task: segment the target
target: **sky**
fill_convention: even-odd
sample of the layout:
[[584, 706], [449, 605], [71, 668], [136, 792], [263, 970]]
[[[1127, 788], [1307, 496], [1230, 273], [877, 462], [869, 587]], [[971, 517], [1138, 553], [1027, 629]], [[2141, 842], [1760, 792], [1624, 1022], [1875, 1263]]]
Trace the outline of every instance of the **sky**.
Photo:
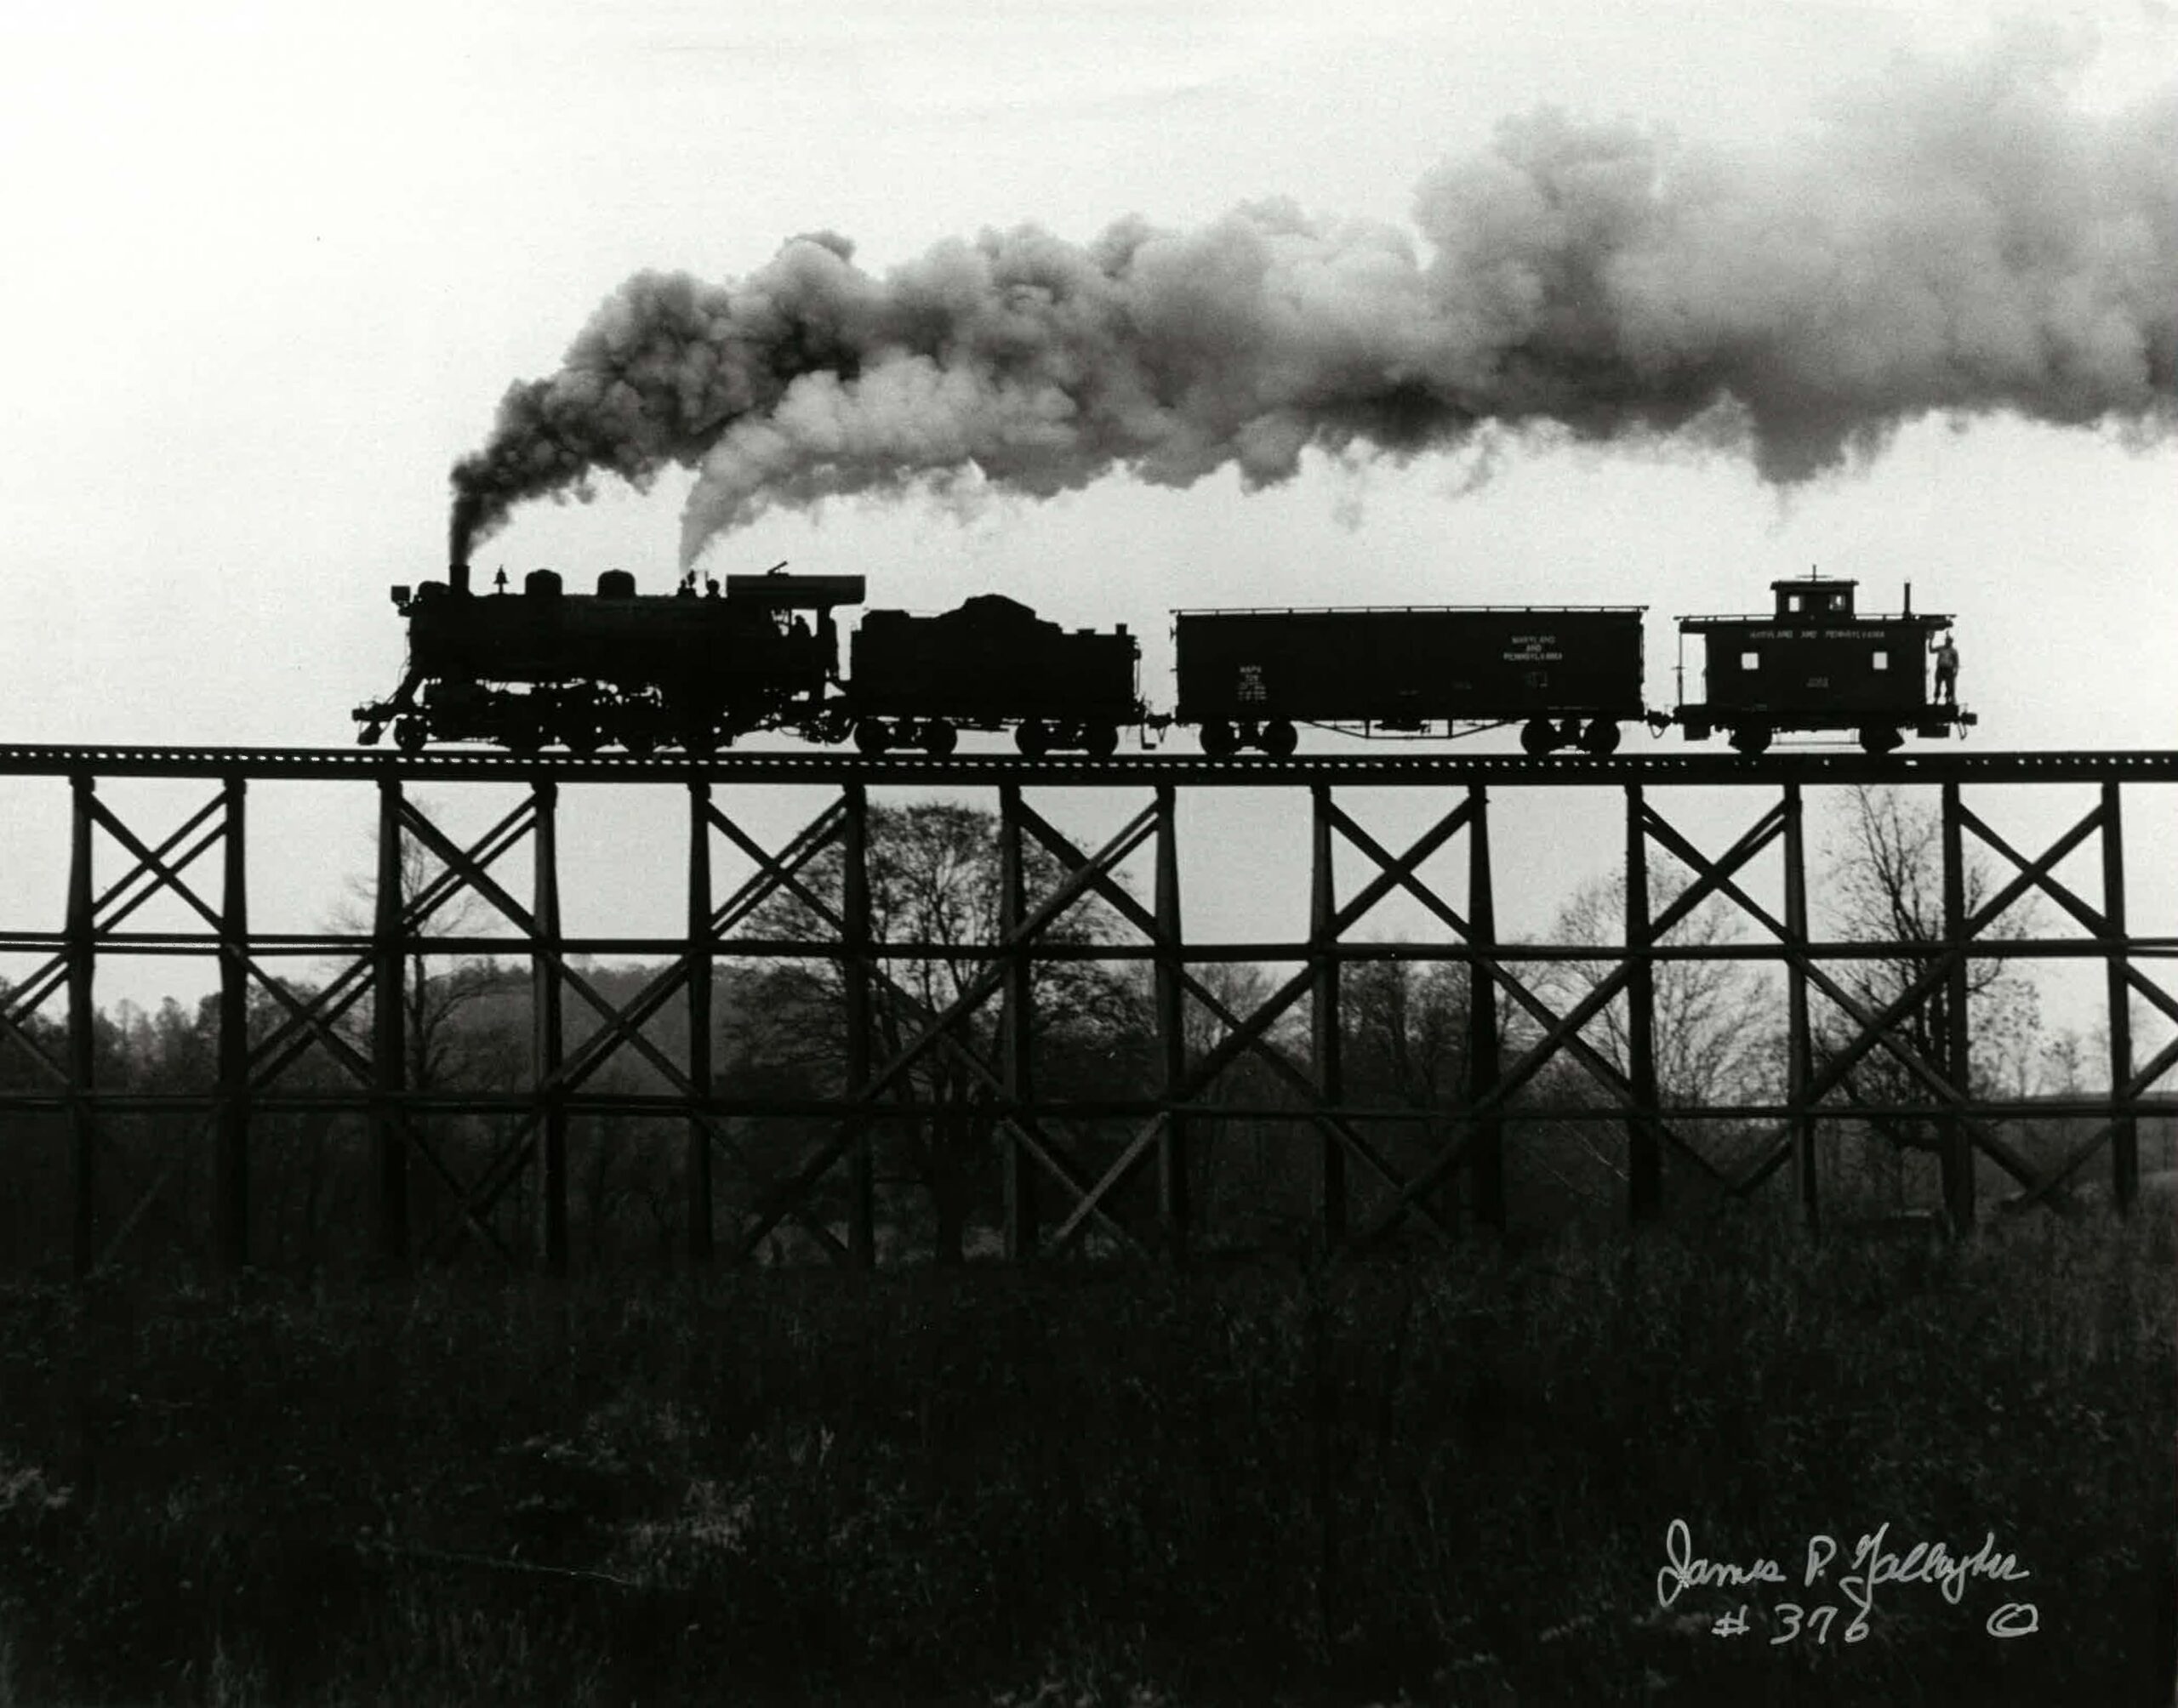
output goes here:
[[[933, 425], [808, 406], [762, 446], [653, 438], [655, 479], [507, 500], [473, 553], [480, 571], [633, 569], [646, 589], [669, 585], [693, 538], [710, 573], [768, 567], [866, 576], [872, 604], [932, 611], [996, 588], [1074, 627], [1125, 621], [1144, 639], [1147, 697], [1170, 704], [1165, 611], [1214, 604], [1634, 603], [1647, 606], [1650, 698], [1669, 703], [1679, 612], [1762, 609], [1770, 580], [1812, 566], [1863, 582], [1863, 605], [1954, 612], [1978, 748], [2178, 746], [2167, 592], [2178, 517], [2165, 307], [2159, 400], [2142, 401], [2128, 305], [2177, 271], [2169, 174], [2123, 151], [2178, 82], [2178, 15], [2137, 0], [2020, 11], [1974, 3], [1232, 5], [1178, 0], [767, 8], [669, 3], [304, 8], [214, 0], [192, 9], [101, 3], [0, 13], [0, 216], [20, 240], [0, 277], [0, 315], [18, 329], [0, 435], [0, 526], [18, 595], [0, 637], [0, 741], [347, 745], [351, 707], [395, 686], [403, 646], [386, 588], [444, 572], [453, 467], [511, 440], [500, 404], [516, 385], [544, 396], [573, 348], [627, 317], [637, 275], [687, 273], [716, 293], [789, 265], [816, 291], [894, 300], [942, 254], [1052, 242], [1075, 256], [1126, 220], [1163, 242], [1162, 290], [1194, 292], [1192, 402], [1173, 419], [1111, 421], [1033, 453], [966, 406]], [[259, 919], [319, 924], [344, 875], [368, 864], [363, 791], [265, 792], [255, 830]], [[1528, 321], [1529, 261], [1619, 239], [1618, 209], [1657, 173], [1679, 210], [1662, 233], [1635, 231], [1619, 324]], [[1203, 928], [1255, 935], [1242, 897], [1287, 883], [1291, 864], [1241, 801], [1204, 807]], [[1511, 425], [1390, 444], [1352, 394], [1387, 349]], [[57, 925], [66, 851], [56, 794], [13, 783], [7, 912]], [[1537, 813], [1537, 922], [1616, 844], [1608, 798]], [[1262, 251], [1310, 280], [1297, 333], [1232, 337], [1218, 267]], [[672, 850], [670, 803], [613, 796], [571, 840], [578, 870], [617, 874], [634, 845]], [[2021, 227], [2000, 253], [2052, 286], [2046, 320], [2016, 326], [1969, 188], [1996, 176]], [[1589, 229], [1537, 232], [1525, 184], [1598, 162]], [[609, 885], [596, 928], [674, 930], [670, 858], [656, 886]], [[1696, 418], [1658, 372], [1737, 387], [1750, 413]], [[1563, 393], [1605, 335], [1621, 355], [1608, 408]], [[144, 998], [185, 975], [156, 965], [102, 976], [101, 991]], [[2137, 871], [2175, 845], [2168, 813], [2129, 827]], [[1723, 840], [1756, 809], [1720, 800], [1688, 805]], [[1534, 383], [1505, 381], [1486, 356], [1540, 350]], [[1448, 300], [1456, 333], [1419, 334], [1416, 304]], [[488, 791], [452, 792], [450, 817], [497, 816]], [[783, 833], [802, 803], [748, 803]], [[1114, 358], [1157, 378], [1170, 349]], [[2019, 809], [2055, 823], [2084, 808], [2063, 800]], [[2178, 907], [2143, 875], [2134, 908]], [[812, 475], [812, 443], [850, 448]]]

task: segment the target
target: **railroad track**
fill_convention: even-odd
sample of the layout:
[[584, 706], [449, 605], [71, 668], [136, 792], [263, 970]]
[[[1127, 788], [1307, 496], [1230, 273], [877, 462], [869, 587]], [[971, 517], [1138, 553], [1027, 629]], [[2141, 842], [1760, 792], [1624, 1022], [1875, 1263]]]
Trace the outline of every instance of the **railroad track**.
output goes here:
[[698, 781], [817, 784], [989, 783], [1256, 787], [1320, 783], [1452, 786], [1480, 783], [1719, 786], [1754, 783], [2178, 782], [2178, 750], [1965, 752], [1953, 747], [1875, 756], [1852, 751], [1781, 750], [1751, 758], [1726, 752], [1594, 756], [1458, 753], [1211, 757], [1166, 752], [1028, 758], [1008, 753], [865, 756], [844, 751], [731, 749], [709, 756], [540, 754], [473, 750], [419, 751], [326, 748], [0, 744], [0, 775], [42, 776], [529, 781], [602, 784]]

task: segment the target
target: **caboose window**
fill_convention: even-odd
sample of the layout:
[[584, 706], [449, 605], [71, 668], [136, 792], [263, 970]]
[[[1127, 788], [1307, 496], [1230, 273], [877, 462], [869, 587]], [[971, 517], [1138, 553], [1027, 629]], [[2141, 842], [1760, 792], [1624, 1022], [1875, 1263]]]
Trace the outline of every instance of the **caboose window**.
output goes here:
[[1890, 665], [1887, 650], [1877, 649], [1873, 652], [1873, 669], [1879, 671], [1887, 670]]
[[1740, 662], [1741, 667], [1743, 670], [1755, 670], [1759, 666], [1759, 652], [1753, 651], [1742, 652]]

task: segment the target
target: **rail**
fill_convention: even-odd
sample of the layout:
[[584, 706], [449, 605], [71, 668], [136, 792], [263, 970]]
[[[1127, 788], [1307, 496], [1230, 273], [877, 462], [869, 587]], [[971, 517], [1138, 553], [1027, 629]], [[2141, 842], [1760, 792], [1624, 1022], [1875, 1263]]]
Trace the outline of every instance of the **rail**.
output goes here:
[[1782, 783], [2178, 782], [2178, 750], [1914, 751], [1877, 757], [1856, 751], [1611, 755], [1491, 754], [1300, 754], [1289, 759], [1152, 753], [1029, 758], [1009, 753], [877, 755], [804, 749], [729, 750], [708, 756], [501, 753], [497, 751], [191, 746], [0, 744], [0, 775], [54, 776], [523, 781], [547, 778], [568, 784], [700, 781], [826, 784], [1038, 783], [1254, 787], [1314, 783], [1720, 786]]

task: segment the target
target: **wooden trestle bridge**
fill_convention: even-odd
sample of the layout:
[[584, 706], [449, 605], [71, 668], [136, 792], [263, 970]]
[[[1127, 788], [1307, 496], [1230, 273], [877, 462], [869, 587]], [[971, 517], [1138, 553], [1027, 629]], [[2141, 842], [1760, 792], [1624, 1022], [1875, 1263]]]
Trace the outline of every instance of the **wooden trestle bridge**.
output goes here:
[[[1330, 1249], [1364, 1247], [1403, 1225], [1443, 1232], [1435, 1190], [1457, 1170], [1475, 1220], [1502, 1225], [1507, 1129], [1544, 1067], [1571, 1057], [1606, 1094], [1600, 1118], [1623, 1128], [1629, 1214], [1658, 1211], [1668, 1148], [1733, 1193], [1749, 1193], [1782, 1170], [1805, 1216], [1816, 1218], [1819, 1124], [1872, 1113], [1838, 1100], [1856, 1063], [1887, 1055], [1939, 1121], [1944, 1210], [1954, 1227], [1973, 1224], [1976, 1170], [1993, 1161], [2030, 1202], [2058, 1200], [2105, 1152], [2112, 1198], [2130, 1208], [2139, 1188], [2138, 1121], [2178, 1106], [2154, 1087], [2178, 1060], [2178, 1041], [2136, 1062], [2129, 1020], [2133, 996], [2178, 1021], [2178, 1000], [2142, 967], [2178, 955], [2178, 938], [2136, 936], [2127, 926], [2123, 811], [2127, 793], [2178, 782], [2178, 751], [1557, 758], [1491, 755], [1309, 758], [843, 757], [803, 752], [653, 758], [245, 749], [0, 747], [0, 774], [69, 779], [73, 828], [64, 914], [55, 929], [0, 929], [0, 949], [37, 969], [0, 995], [0, 1051], [23, 1055], [0, 1091], [0, 1124], [34, 1113], [66, 1130], [77, 1273], [110, 1261], [142, 1213], [99, 1214], [102, 1122], [128, 1113], [188, 1111], [211, 1152], [213, 1250], [226, 1267], [251, 1261], [252, 1121], [271, 1110], [337, 1109], [367, 1123], [373, 1244], [391, 1261], [409, 1253], [411, 1169], [436, 1173], [478, 1236], [499, 1245], [491, 1216], [518, 1177], [537, 1205], [537, 1259], [552, 1272], [568, 1264], [568, 1120], [581, 1114], [685, 1120], [685, 1243], [695, 1260], [744, 1255], [789, 1221], [847, 1265], [875, 1261], [870, 1128], [918, 1061], [941, 1051], [987, 1093], [1004, 1155], [1006, 1249], [1017, 1257], [1066, 1250], [1085, 1237], [1147, 1253], [1183, 1255], [1190, 1244], [1189, 1123], [1217, 1112], [1220, 1075], [1252, 1056], [1291, 1095], [1277, 1113], [1313, 1129], [1320, 1238]], [[1004, 869], [1000, 930], [950, 1006], [913, 1012], [897, 1051], [881, 1048], [875, 1005], [905, 1000], [881, 963], [929, 948], [875, 941], [867, 872], [870, 789], [900, 783], [995, 790]], [[1370, 1130], [1392, 1110], [1348, 1105], [1342, 1073], [1341, 970], [1357, 959], [1392, 955], [1464, 965], [1470, 1069], [1436, 1155], [1395, 1166]], [[1941, 942], [1826, 942], [1810, 937], [1803, 789], [1878, 782], [1941, 794]], [[1624, 941], [1574, 948], [1499, 941], [1489, 827], [1492, 794], [1577, 786], [1623, 792]], [[1062, 952], [1152, 964], [1160, 1084], [1155, 1096], [1067, 1102], [1040, 1096], [1029, 1012], [1053, 922], [1093, 895], [1137, 937]], [[1237, 786], [1287, 794], [1313, 825], [1313, 883], [1305, 931], [1282, 943], [1194, 945], [1184, 934], [1175, 802], [1181, 792]], [[355, 935], [253, 932], [245, 848], [251, 782], [335, 778], [377, 792], [376, 917]], [[1988, 1100], [1970, 1085], [1969, 959], [2099, 959], [2107, 990], [2108, 1090], [2059, 1104]], [[686, 932], [662, 939], [571, 937], [561, 931], [558, 794], [568, 784], [675, 789], [687, 796]], [[1662, 1102], [1654, 1057], [1654, 976], [1665, 961], [1708, 956], [1765, 959], [1785, 969], [1787, 1064], [1782, 1102], [1722, 1108]], [[834, 1095], [781, 1102], [725, 1083], [712, 1058], [714, 969], [725, 959], [818, 953], [844, 967], [845, 1069]], [[519, 1094], [411, 1089], [397, 1000], [406, 957], [486, 949], [528, 959], [534, 1013], [532, 1084]], [[94, 1016], [102, 954], [217, 957], [217, 1083], [197, 1095], [135, 1094], [96, 1083]], [[2086, 811], [2039, 853], [2017, 850], [1962, 797], [2027, 785], [2084, 787]], [[410, 798], [419, 784], [519, 783], [521, 804], [473, 843], [453, 840]], [[1656, 789], [1728, 787], [1749, 804], [1751, 823], [1722, 853], [1707, 853], [1658, 811]], [[210, 798], [169, 833], [138, 830], [112, 809], [101, 783], [135, 777], [202, 779]], [[500, 1115], [509, 1128], [498, 1159], [466, 1181], [432, 1151], [423, 1118], [460, 1111]], [[1089, 788], [1141, 797], [1098, 846], [1080, 847], [1031, 804], [1040, 794]], [[1423, 790], [1436, 817], [1408, 846], [1388, 847], [1340, 802], [1358, 789]], [[742, 825], [752, 793], [787, 783], [829, 790], [823, 809], [782, 845], [767, 848]], [[755, 1170], [728, 1129], [737, 1117], [797, 1114], [816, 1136], [784, 1173]], [[1217, 959], [1297, 964], [1251, 1012], [1234, 1012], [1194, 970]], [[767, 897], [795, 895], [834, 934], [813, 950], [738, 936]], [[1723, 1115], [1766, 1124], [1761, 1153], [1726, 1176], [1680, 1130]], [[2054, 1167], [2034, 1168], [2006, 1137], [2008, 1119], [2055, 1113], [2079, 1119], [2084, 1136]], [[1921, 971], [1879, 1011], [1827, 968], [1857, 957], [1913, 955]], [[1419, 904], [1443, 931], [1428, 942], [1359, 942], [1356, 928], [1395, 893]], [[608, 1002], [574, 958], [604, 954], [670, 958], [637, 995]], [[1754, 942], [1672, 943], [1671, 928], [1718, 897], [1757, 928]], [[1592, 992], [1562, 1010], [1537, 992], [1537, 964], [1571, 959], [1606, 967]], [[432, 935], [432, 914], [465, 893], [490, 908], [507, 930], [487, 942]], [[2010, 908], [2036, 891], [2081, 930], [2061, 937], [1992, 934]], [[1466, 905], [1452, 907], [1417, 875], [1425, 860], [1465, 839]], [[1126, 1144], [1085, 1162], [1066, 1126], [1086, 1115], [1128, 1122]], [[130, 930], [131, 915], [159, 894], [178, 897], [198, 925], [181, 932]], [[2090, 900], [2052, 874], [2092, 838], [2101, 846], [2101, 895]], [[1653, 848], [1685, 864], [1691, 882], [1653, 914], [1646, 871]], [[299, 994], [277, 975], [282, 957], [345, 960], [322, 990]], [[1998, 858], [2002, 882], [1971, 908], [1964, 874], [1969, 838]], [[1748, 894], [1751, 862], [1781, 849], [1782, 909], [1774, 914]], [[658, 1092], [597, 1090], [598, 1070], [619, 1056], [641, 1057]], [[294, 1090], [282, 1076], [312, 1050], [339, 1064], [339, 1089]], [[1622, 1060], [1583, 1040], [1582, 1027], [1623, 999]], [[687, 1046], [670, 1056], [643, 1028], [672, 1002], [686, 1005]], [[1848, 1041], [1816, 1058], [1809, 1020], [1813, 999], [1838, 1010]], [[755, 868], [731, 895], [715, 892], [712, 855], [723, 840]], [[1947, 1047], [1924, 1055], [1903, 1022], [1940, 1002]], [[1120, 880], [1120, 863], [1148, 845], [1155, 870], [1146, 902]], [[402, 859], [412, 843], [427, 852], [437, 875], [404, 894]], [[730, 1227], [716, 1227], [716, 1174], [742, 1174]], [[1042, 895], [1024, 880], [1037, 847], [1063, 873]], [[1340, 850], [1368, 875], [1342, 901], [1333, 877]], [[966, 1022], [994, 1005], [1002, 1017], [990, 1047]], [[1309, 1047], [1273, 1025], [1307, 1005]], [[250, 1005], [271, 1001], [278, 1020], [250, 1037]], [[810, 863], [830, 848], [838, 880], [817, 884]], [[527, 842], [527, 881], [495, 873]], [[1147, 1169], [1156, 1185], [1124, 1201], [1118, 1188]], [[570, 1046], [569, 1009], [596, 1028]], [[1501, 1038], [1506, 1005], [1527, 1019]]]

